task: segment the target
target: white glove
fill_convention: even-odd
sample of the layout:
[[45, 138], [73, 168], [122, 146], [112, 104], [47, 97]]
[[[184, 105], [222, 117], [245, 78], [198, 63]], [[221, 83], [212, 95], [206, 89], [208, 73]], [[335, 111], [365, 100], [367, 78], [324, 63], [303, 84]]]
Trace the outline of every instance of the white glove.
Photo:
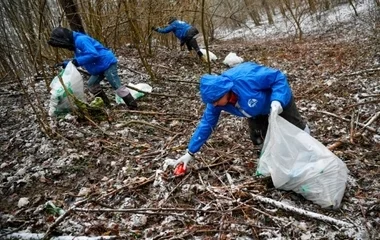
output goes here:
[[283, 109], [280, 102], [278, 101], [272, 101], [271, 104], [271, 114], [275, 114], [278, 115], [282, 113], [283, 111]]
[[176, 161], [176, 165], [181, 164], [179, 163], [183, 163], [184, 165], [184, 169], [187, 169], [187, 165], [189, 161], [193, 160], [193, 157], [187, 150], [186, 154], [181, 157]]

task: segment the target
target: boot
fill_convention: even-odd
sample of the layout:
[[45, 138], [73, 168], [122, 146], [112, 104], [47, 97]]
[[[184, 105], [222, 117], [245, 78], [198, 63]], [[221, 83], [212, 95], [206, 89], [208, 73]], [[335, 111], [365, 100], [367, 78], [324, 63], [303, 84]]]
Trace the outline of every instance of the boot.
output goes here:
[[95, 93], [95, 97], [100, 97], [103, 101], [106, 107], [110, 107], [111, 103], [110, 105], [110, 100], [108, 98], [106, 94], [102, 89], [101, 91], [99, 91], [96, 95]]
[[129, 93], [128, 95], [122, 98], [127, 105], [129, 109], [134, 110], [138, 109], [137, 108], [137, 104], [135, 100], [131, 94]]

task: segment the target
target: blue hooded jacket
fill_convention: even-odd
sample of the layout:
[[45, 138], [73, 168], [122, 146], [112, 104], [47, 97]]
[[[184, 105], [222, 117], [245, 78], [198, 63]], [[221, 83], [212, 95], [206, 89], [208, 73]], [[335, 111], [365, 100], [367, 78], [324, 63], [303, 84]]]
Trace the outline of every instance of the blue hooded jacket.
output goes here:
[[[202, 99], [206, 104], [206, 108], [200, 121], [192, 137], [188, 146], [188, 150], [192, 153], [196, 153], [207, 140], [216, 126], [221, 112], [223, 110], [239, 117], [254, 117], [260, 115], [266, 115], [270, 113], [270, 108], [271, 102], [275, 100], [280, 102], [282, 107], [286, 107], [290, 102], [292, 97], [292, 93], [286, 77], [281, 71], [267, 67], [251, 62], [247, 62], [238, 65], [226, 71], [220, 75], [202, 75], [200, 82], [200, 92]], [[224, 106], [218, 106], [214, 107], [213, 104], [230, 91], [234, 92], [238, 98], [235, 106], [229, 103]]]
[[159, 28], [158, 27], [157, 32], [162, 33], [166, 33], [173, 32], [178, 39], [182, 41], [185, 37], [187, 32], [191, 27], [191, 25], [183, 21], [179, 20], [172, 21], [169, 25], [164, 28]]
[[117, 60], [115, 56], [112, 51], [105, 47], [100, 43], [96, 40], [85, 34], [73, 31], [73, 35], [75, 48], [75, 58], [77, 61], [79, 66], [83, 66], [91, 75], [98, 75], [104, 72], [113, 64], [117, 63]]

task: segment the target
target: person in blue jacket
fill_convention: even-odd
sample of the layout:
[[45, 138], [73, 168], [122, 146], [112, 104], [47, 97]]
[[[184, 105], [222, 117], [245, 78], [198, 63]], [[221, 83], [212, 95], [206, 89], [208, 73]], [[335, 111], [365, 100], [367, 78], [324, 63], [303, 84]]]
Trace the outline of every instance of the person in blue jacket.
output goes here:
[[244, 62], [226, 71], [220, 75], [211, 75], [207, 74], [202, 76], [200, 82], [200, 91], [201, 97], [206, 106], [202, 117], [195, 131], [192, 136], [185, 155], [184, 155], [175, 162], [176, 165], [183, 163], [186, 170], [188, 162], [192, 160], [195, 153], [199, 151], [202, 146], [207, 140], [217, 125], [221, 112], [225, 111], [237, 116], [248, 118], [248, 123], [250, 131], [250, 137], [254, 145], [261, 145], [264, 140], [268, 126], [268, 118], [269, 114], [278, 114], [294, 125], [307, 132], [310, 133], [308, 126], [302, 119], [295, 104], [291, 89], [284, 74], [279, 70], [274, 69], [251, 62]]
[[185, 45], [185, 43], [187, 47], [190, 52], [194, 49], [197, 54], [201, 60], [206, 61], [204, 57], [202, 52], [201, 52], [196, 39], [195, 36], [199, 33], [198, 29], [184, 21], [178, 20], [178, 19], [174, 17], [170, 17], [168, 22], [168, 26], [162, 28], [156, 27], [152, 27], [152, 30], [156, 31], [156, 32], [165, 34], [168, 33], [173, 32], [176, 37], [180, 40], [180, 45], [181, 47]]
[[[96, 97], [101, 97], [106, 105], [110, 106], [110, 102], [100, 85], [100, 83], [105, 77], [120, 98], [121, 97], [130, 109], [137, 109], [137, 104], [127, 88], [121, 84], [121, 82], [117, 72], [117, 59], [111, 50], [105, 47], [99, 42], [93, 38], [85, 34], [67, 29], [62, 27], [55, 27], [52, 32], [48, 44], [54, 47], [66, 49], [74, 52], [75, 56], [71, 61], [76, 67], [80, 66], [86, 69], [91, 75], [88, 82], [89, 91]], [[65, 68], [69, 60], [65, 60], [61, 65]]]

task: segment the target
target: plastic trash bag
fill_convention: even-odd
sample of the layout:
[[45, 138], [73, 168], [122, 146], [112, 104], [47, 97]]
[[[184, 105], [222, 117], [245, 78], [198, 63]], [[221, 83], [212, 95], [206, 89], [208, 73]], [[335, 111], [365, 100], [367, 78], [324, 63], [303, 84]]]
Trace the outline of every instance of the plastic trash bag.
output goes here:
[[235, 54], [237, 53], [231, 52], [225, 57], [225, 58], [223, 62], [223, 64], [228, 65], [226, 66], [232, 67], [243, 62], [244, 61], [243, 58], [240, 57]]
[[[135, 85], [136, 84], [129, 83], [127, 87], [131, 94], [134, 99], [138, 99], [144, 96], [144, 93], [128, 88], [128, 86], [130, 86], [143, 91], [146, 92], [152, 92], [152, 88], [149, 84], [143, 83], [139, 83]], [[125, 104], [122, 98], [115, 94], [115, 100], [117, 104]]]
[[[209, 57], [210, 61], [214, 61], [218, 59], [217, 57], [213, 52], [209, 51], [208, 51], [209, 53]], [[200, 51], [201, 51], [205, 58], [206, 60], [207, 58], [207, 53], [206, 49], [200, 49]]]
[[[72, 110], [66, 93], [64, 89], [59, 80], [57, 75], [52, 81], [50, 85], [51, 90], [50, 92], [51, 94], [49, 108], [49, 113], [48, 111], [49, 116], [56, 116], [68, 113]], [[58, 75], [62, 77], [62, 80], [66, 87], [69, 93], [73, 94], [75, 96], [80, 100], [84, 100], [85, 96], [84, 91], [84, 86], [82, 76], [76, 68], [70, 61], [67, 65], [65, 69]]]
[[291, 190], [314, 202], [324, 208], [332, 206], [335, 209], [339, 207], [345, 190], [348, 174], [348, 170], [344, 162], [330, 151], [321, 143], [302, 130], [290, 123], [280, 116], [271, 113], [269, 120], [269, 125], [268, 130], [258, 165], [256, 175], [271, 176], [274, 186], [277, 188], [285, 190]]

